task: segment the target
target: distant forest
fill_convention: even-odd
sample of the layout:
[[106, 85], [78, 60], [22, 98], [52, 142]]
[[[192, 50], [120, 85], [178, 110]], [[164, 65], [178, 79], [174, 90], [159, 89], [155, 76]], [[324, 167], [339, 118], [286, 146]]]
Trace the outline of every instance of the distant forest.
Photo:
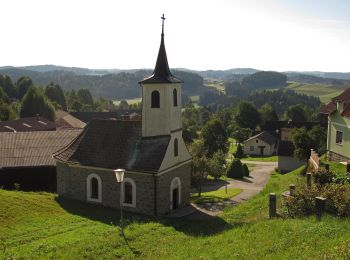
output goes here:
[[[62, 70], [52, 71], [44, 71], [40, 72], [26, 69], [12, 68], [7, 68], [0, 70], [0, 73], [10, 76], [14, 81], [23, 76], [27, 76], [31, 78], [34, 84], [40, 86], [45, 86], [53, 82], [61, 86], [63, 90], [77, 90], [83, 88], [88, 89], [94, 96], [111, 99], [127, 99], [141, 96], [141, 90], [138, 82], [144, 78], [152, 74], [152, 70], [140, 70], [133, 72], [122, 72], [113, 74], [97, 75], [78, 74], [71, 71]], [[204, 88], [203, 83], [203, 78], [199, 75], [188, 72], [174, 70], [173, 72], [176, 76], [184, 81], [182, 89], [184, 95], [197, 95], [203, 92]]]

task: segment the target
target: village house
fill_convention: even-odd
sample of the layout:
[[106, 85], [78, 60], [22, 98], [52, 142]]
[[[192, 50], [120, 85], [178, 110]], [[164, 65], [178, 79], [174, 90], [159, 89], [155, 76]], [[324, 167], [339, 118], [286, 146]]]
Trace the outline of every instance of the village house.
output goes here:
[[328, 116], [327, 144], [327, 155], [330, 160], [335, 161], [350, 162], [350, 87], [345, 90], [339, 95], [333, 98], [330, 103], [323, 107], [320, 112]]
[[[57, 161], [57, 189], [59, 196], [102, 205], [115, 208], [120, 208], [120, 199], [122, 199], [122, 205], [123, 209], [133, 212], [152, 215], [159, 215], [168, 213], [174, 209], [183, 207], [189, 204], [190, 186], [191, 157], [183, 140], [182, 135], [181, 100], [181, 85], [182, 81], [173, 76], [169, 68], [164, 41], [164, 19], [163, 21], [161, 42], [155, 67], [152, 75], [140, 82], [142, 89], [142, 120], [127, 117], [120, 120], [105, 120], [97, 119], [93, 120], [85, 127], [83, 132], [69, 145], [53, 154]], [[126, 169], [123, 185], [117, 183], [113, 170], [120, 168]]]
[[244, 142], [244, 154], [248, 155], [265, 156], [269, 156], [273, 155], [276, 151], [277, 145], [277, 138], [268, 132], [267, 131], [263, 131], [263, 132], [251, 137], [245, 141]]

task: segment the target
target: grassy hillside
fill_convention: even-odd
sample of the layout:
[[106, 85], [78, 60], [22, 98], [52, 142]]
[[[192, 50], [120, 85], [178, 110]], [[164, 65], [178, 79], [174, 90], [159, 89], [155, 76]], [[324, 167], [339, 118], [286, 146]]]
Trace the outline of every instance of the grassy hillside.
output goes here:
[[288, 86], [287, 88], [295, 90], [296, 92], [312, 96], [315, 96], [320, 98], [321, 102], [326, 103], [327, 103], [334, 97], [340, 94], [345, 88], [346, 87], [340, 86], [331, 85], [323, 84], [311, 84], [307, 83], [291, 82]]
[[41, 258], [58, 258], [62, 259], [83, 258], [103, 258], [108, 259], [141, 257], [147, 259], [220, 259], [230, 258], [249, 259], [263, 258], [282, 259], [317, 258], [348, 258], [350, 254], [350, 226], [347, 220], [342, 220], [327, 215], [319, 222], [313, 217], [298, 219], [267, 219], [267, 199], [268, 193], [273, 191], [279, 194], [288, 187], [289, 183], [297, 183], [298, 171], [285, 175], [273, 174], [266, 188], [258, 195], [244, 204], [234, 208], [226, 208], [221, 216], [205, 220], [178, 220], [145, 218], [139, 216], [129, 217], [125, 230], [125, 239], [121, 236], [119, 228], [112, 224], [118, 223], [118, 211], [81, 204], [76, 202], [59, 200], [55, 195], [44, 193], [29, 193], [0, 190], [0, 258], [22, 258], [26, 259]]

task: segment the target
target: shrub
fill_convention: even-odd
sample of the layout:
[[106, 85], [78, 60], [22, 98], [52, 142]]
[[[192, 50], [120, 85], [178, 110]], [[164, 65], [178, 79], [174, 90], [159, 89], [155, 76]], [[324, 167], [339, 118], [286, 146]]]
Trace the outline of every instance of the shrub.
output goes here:
[[333, 182], [336, 183], [341, 184], [350, 183], [350, 173], [338, 173], [340, 174], [336, 174], [333, 178]]
[[244, 154], [243, 149], [241, 144], [238, 144], [237, 149], [234, 155], [236, 159], [237, 158], [243, 158], [244, 156]]
[[335, 176], [331, 171], [328, 171], [323, 168], [319, 168], [318, 170], [313, 173], [313, 177], [316, 184], [324, 185], [332, 182], [332, 181]]
[[296, 189], [294, 196], [290, 196], [284, 197], [283, 201], [283, 205], [287, 208], [288, 214], [289, 216], [294, 217], [298, 217], [312, 214], [315, 210], [315, 197], [319, 196], [319, 191], [317, 187], [312, 185], [311, 190], [307, 189], [306, 185], [302, 185], [301, 188], [298, 184], [299, 189]]
[[323, 195], [327, 200], [326, 201], [326, 210], [330, 212], [334, 213], [341, 217], [350, 217], [350, 184], [346, 183], [347, 184], [339, 184], [333, 183], [328, 185], [327, 185], [324, 190]]
[[244, 176], [249, 177], [249, 170], [247, 165], [245, 164], [242, 165], [242, 171], [243, 169]]
[[242, 164], [240, 160], [238, 159], [234, 159], [228, 168], [227, 172], [227, 176], [231, 178], [243, 178], [244, 176], [244, 174]]

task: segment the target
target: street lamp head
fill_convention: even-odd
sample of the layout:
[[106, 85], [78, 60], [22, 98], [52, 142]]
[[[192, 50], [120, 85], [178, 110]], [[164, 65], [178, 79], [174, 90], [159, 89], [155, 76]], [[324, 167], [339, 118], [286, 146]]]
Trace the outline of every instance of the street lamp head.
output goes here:
[[125, 169], [117, 169], [112, 171], [114, 171], [114, 172], [118, 183], [123, 182]]

